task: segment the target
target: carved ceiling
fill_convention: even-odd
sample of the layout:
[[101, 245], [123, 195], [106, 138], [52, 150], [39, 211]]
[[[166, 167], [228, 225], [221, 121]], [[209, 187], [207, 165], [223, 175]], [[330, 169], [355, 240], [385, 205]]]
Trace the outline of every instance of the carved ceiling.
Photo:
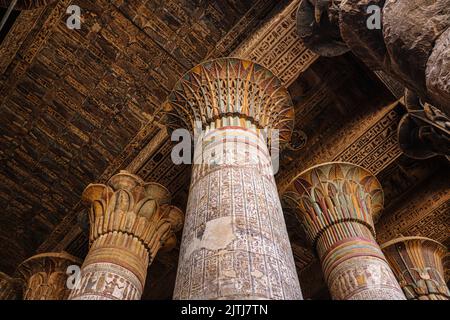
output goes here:
[[[87, 253], [87, 240], [80, 197], [84, 188], [91, 182], [103, 182], [120, 169], [126, 168], [146, 180], [160, 182], [172, 192], [174, 204], [184, 208], [187, 202], [190, 174], [189, 165], [174, 166], [170, 157], [172, 144], [160, 117], [161, 103], [184, 72], [205, 59], [223, 56], [236, 56], [254, 60], [272, 70], [289, 89], [295, 105], [295, 146], [281, 154], [280, 170], [276, 178], [281, 194], [293, 177], [301, 171], [317, 163], [337, 160], [357, 163], [375, 172], [383, 185], [386, 198], [386, 210], [378, 225], [380, 242], [401, 234], [408, 235], [418, 233], [449, 244], [447, 235], [450, 197], [447, 177], [439, 173], [448, 169], [448, 162], [440, 158], [421, 161], [409, 159], [400, 152], [396, 136], [397, 125], [405, 110], [383, 79], [371, 72], [350, 53], [336, 58], [318, 58], [303, 46], [296, 35], [295, 14], [299, 1], [185, 0], [162, 1], [80, 0], [76, 2], [82, 9], [82, 29], [70, 30], [66, 26], [68, 0], [59, 0], [45, 7], [20, 12], [16, 22], [0, 46], [0, 103], [1, 107], [0, 170], [0, 205], [4, 208], [0, 220], [0, 271], [11, 274], [19, 263], [37, 252], [65, 250], [81, 258]], [[305, 297], [328, 297], [319, 279], [306, 276], [320, 267], [305, 242], [300, 225], [287, 209], [285, 214]], [[175, 280], [178, 252], [176, 248], [172, 253], [160, 254], [149, 270], [144, 299], [163, 299], [171, 297]], [[416, 202], [409, 201], [411, 195], [417, 193]], [[415, 219], [408, 219], [411, 211]]]
[[76, 3], [82, 10], [82, 29], [76, 30], [68, 29], [65, 23], [67, 18], [66, 9], [72, 1], [62, 0], [48, 6], [21, 13], [1, 46], [0, 78], [2, 131], [0, 154], [2, 187], [0, 196], [2, 206], [8, 214], [2, 216], [1, 248], [3, 257], [0, 268], [10, 272], [19, 261], [33, 253], [64, 218], [75, 211], [82, 191], [89, 182], [105, 179], [135, 155], [161, 129], [153, 123], [158, 120], [160, 105], [178, 78], [187, 70], [211, 54], [227, 55], [277, 4], [273, 1], [133, 1], [81, 0]]

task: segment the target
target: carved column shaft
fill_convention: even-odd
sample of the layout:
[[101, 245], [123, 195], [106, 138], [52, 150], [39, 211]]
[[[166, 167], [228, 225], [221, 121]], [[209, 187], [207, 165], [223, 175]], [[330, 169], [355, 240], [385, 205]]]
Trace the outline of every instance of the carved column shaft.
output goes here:
[[330, 163], [314, 167], [300, 174], [292, 183], [285, 195], [287, 201], [297, 206], [299, 217], [305, 227], [308, 239], [316, 251], [322, 264], [322, 268], [333, 299], [340, 300], [375, 300], [404, 299], [404, 296], [381, 250], [375, 240], [374, 222], [378, 217], [383, 205], [383, 197], [381, 187], [377, 179], [364, 169], [354, 165], [345, 163]]
[[70, 295], [70, 299], [99, 300], [135, 300], [140, 299], [145, 283], [148, 265], [154, 258], [159, 249], [167, 243], [173, 245], [175, 236], [173, 232], [180, 229], [182, 224], [182, 215], [179, 209], [169, 205], [170, 195], [163, 186], [152, 183], [144, 183], [140, 178], [125, 171], [121, 171], [110, 179], [107, 185], [89, 185], [83, 193], [84, 202], [92, 204], [89, 215], [90, 225], [90, 249], [82, 267], [80, 280]]
[[82, 276], [79, 287], [74, 289], [69, 299], [92, 300], [139, 300], [142, 294], [145, 281], [147, 268], [149, 261], [149, 255], [147, 250], [138, 239], [131, 235], [114, 232], [99, 237], [92, 245], [82, 267]]
[[81, 264], [81, 260], [66, 253], [62, 252], [63, 253], [46, 253], [36, 255], [26, 260], [18, 267], [17, 272], [24, 282], [25, 283], [24, 300], [65, 300], [68, 298], [70, 291], [67, 285], [68, 274], [67, 272], [69, 266], [78, 266]]
[[445, 274], [443, 264], [443, 259], [447, 252], [446, 247], [434, 240], [422, 237], [403, 237], [392, 240], [386, 243], [381, 246], [408, 300], [448, 300], [450, 297], [450, 293], [445, 281]]
[[276, 78], [265, 69], [248, 61], [227, 58], [208, 62], [196, 67], [179, 82], [165, 107], [167, 112], [173, 116], [167, 119], [175, 129], [179, 118], [190, 128], [194, 128], [194, 121], [198, 120], [203, 126], [194, 153], [194, 163], [185, 224], [183, 232], [174, 298], [179, 299], [298, 299], [302, 298], [286, 227], [273, 175], [271, 156], [266, 141], [261, 134], [264, 128], [279, 128], [282, 141], [290, 135], [292, 110], [289, 97]]

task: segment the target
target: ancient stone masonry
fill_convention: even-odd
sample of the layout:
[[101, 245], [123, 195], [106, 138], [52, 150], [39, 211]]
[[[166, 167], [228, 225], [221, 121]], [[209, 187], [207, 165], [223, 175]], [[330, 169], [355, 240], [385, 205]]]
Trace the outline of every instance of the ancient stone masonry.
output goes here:
[[172, 248], [176, 242], [175, 232], [181, 229], [183, 221], [182, 212], [177, 208], [170, 205], [170, 195], [166, 188], [156, 183], [144, 183], [140, 178], [125, 171], [121, 171], [110, 179], [107, 185], [99, 184], [90, 184], [83, 193], [83, 201], [91, 206], [89, 214], [90, 228], [90, 249], [81, 269], [81, 278], [70, 295], [70, 299], [103, 300], [140, 300], [145, 282], [148, 265], [152, 262], [159, 250], [167, 250]]
[[400, 146], [403, 152], [411, 158], [420, 159], [426, 159], [439, 155], [446, 156], [450, 161], [450, 118], [443, 113], [438, 109], [426, 103], [422, 103], [420, 99], [415, 93], [406, 88], [405, 97], [405, 102], [408, 112], [401, 120], [398, 127], [398, 138]]
[[408, 300], [448, 300], [450, 297], [450, 293], [445, 281], [445, 276], [443, 264], [443, 259], [447, 252], [447, 248], [438, 242], [428, 238], [420, 237], [401, 237], [385, 243], [381, 247], [387, 258]]
[[70, 291], [67, 285], [68, 275], [67, 271], [69, 266], [80, 266], [81, 260], [66, 253], [45, 253], [36, 255], [26, 260], [20, 264], [17, 270], [18, 276], [22, 279], [25, 284], [23, 299], [26, 300], [65, 300], [68, 298]]
[[[302, 297], [282, 210], [273, 174], [272, 161], [268, 145], [274, 155], [278, 141], [282, 144], [289, 140], [292, 130], [293, 109], [289, 94], [276, 77], [264, 67], [245, 60], [230, 58], [223, 58], [200, 64], [187, 73], [177, 84], [165, 104], [166, 120], [171, 128], [186, 127], [195, 133], [196, 141], [190, 191], [182, 240], [174, 295], [174, 299], [301, 299]], [[277, 132], [280, 139], [274, 139]]]
[[[31, 252], [8, 256], [0, 262], [2, 270], [9, 273], [39, 246], [38, 252], [60, 251], [56, 247], [64, 247], [78, 235], [72, 228], [76, 223], [73, 219], [82, 206], [78, 201], [87, 181], [105, 182], [118, 170], [125, 168], [154, 135], [155, 125], [152, 118], [158, 118], [158, 109], [179, 77], [206, 56], [226, 34], [232, 36], [223, 51], [232, 50], [246, 37], [277, 3], [272, 0], [247, 1], [227, 0], [219, 2], [207, 1], [154, 1], [62, 0], [58, 1], [40, 0], [17, 1], [21, 2], [49, 4], [36, 9], [22, 11], [0, 47], [0, 98], [2, 106], [3, 132], [0, 158], [9, 164], [1, 166], [2, 180], [9, 185], [26, 186], [3, 196], [10, 209], [8, 232], [15, 235], [22, 222], [17, 217], [27, 213], [36, 226], [31, 240], [23, 239], [18, 243]], [[66, 11], [71, 4], [81, 6], [81, 29], [69, 29], [66, 23], [70, 15]], [[171, 165], [172, 179], [165, 179], [165, 173], [161, 171], [157, 181], [168, 187], [175, 180], [177, 171]], [[42, 198], [34, 196], [31, 190], [49, 190]], [[13, 244], [7, 246], [0, 243], [0, 252], [5, 253]], [[13, 200], [16, 195], [24, 200], [16, 205]], [[50, 193], [53, 200], [46, 199]], [[237, 23], [244, 23], [237, 29]]]
[[[342, 54], [350, 50], [367, 65], [377, 72], [381, 71], [397, 80], [411, 91], [421, 103], [415, 103], [416, 107], [407, 109], [411, 112], [400, 125], [400, 137], [407, 143], [401, 143], [402, 147], [406, 145], [406, 153], [416, 158], [423, 158], [425, 153], [430, 157], [436, 154], [436, 145], [444, 146], [438, 154], [449, 156], [450, 140], [450, 72], [449, 44], [450, 38], [450, 6], [448, 0], [429, 1], [421, 0], [408, 1], [378, 0], [318, 1], [302, 0], [298, 11], [297, 22], [299, 35], [309, 49], [323, 56], [334, 56]], [[368, 9], [372, 6], [378, 6], [382, 28], [368, 28], [368, 22], [374, 13]], [[411, 139], [422, 152], [411, 152]], [[428, 147], [431, 140], [432, 147]], [[417, 110], [422, 112], [419, 116]]]
[[303, 72], [313, 63], [317, 60], [318, 55], [307, 48], [299, 38], [296, 31], [296, 10], [301, 0], [293, 0], [279, 13], [269, 21], [259, 30], [250, 36], [243, 44], [233, 51], [232, 56], [253, 61], [265, 67], [273, 72], [281, 81], [283, 85], [287, 87]]
[[14, 278], [13, 278], [2, 272], [0, 272], [0, 300], [15, 300], [20, 299], [22, 295], [23, 285], [22, 281], [20, 279]]
[[[49, 5], [56, 1], [57, 0], [17, 0], [16, 5], [15, 3], [14, 9], [19, 10], [27, 10], [36, 9], [36, 8]], [[10, 0], [0, 0], [0, 7], [8, 7], [9, 5], [12, 1]]]
[[311, 144], [306, 148], [301, 156], [301, 161], [293, 161], [283, 168], [277, 176], [277, 185], [281, 195], [294, 178], [301, 172], [312, 166], [324, 162], [350, 162], [362, 166], [377, 175], [403, 154], [398, 145], [396, 130], [399, 122], [403, 113], [398, 113], [404, 106], [398, 101], [394, 103], [375, 110], [368, 110], [364, 112], [355, 113], [351, 120], [344, 124], [340, 123], [341, 129], [337, 129], [328, 134], [323, 133], [320, 141], [315, 145]]
[[284, 199], [297, 209], [299, 218], [305, 228], [308, 240], [319, 256], [326, 281], [333, 299], [340, 300], [399, 300], [406, 299], [399, 285], [375, 239], [374, 223], [380, 216], [383, 205], [383, 192], [377, 179], [365, 169], [349, 163], [341, 163], [335, 162], [315, 166], [305, 171], [293, 180], [289, 188], [284, 195]]
[[377, 234], [377, 239], [379, 243], [384, 243], [401, 236], [418, 236], [430, 238], [436, 241], [446, 244], [448, 243], [448, 227], [450, 223], [450, 190], [448, 183], [450, 178], [449, 169], [444, 172], [437, 172], [426, 180], [422, 185], [411, 190], [410, 194], [415, 196], [411, 198], [408, 196], [397, 205], [384, 209], [383, 218], [376, 226]]
[[[426, 237], [449, 247], [450, 199], [449, 40], [450, 0], [152, 0], [0, 0], [1, 31], [0, 47], [0, 206], [8, 213], [0, 216], [0, 299], [96, 299], [339, 299], [448, 298], [435, 273], [395, 280], [397, 266], [377, 245], [401, 237]], [[418, 264], [438, 266], [433, 245], [426, 241], [414, 246], [403, 242], [393, 245], [412, 269]], [[314, 201], [318, 219], [299, 223], [302, 203], [313, 199], [306, 181], [315, 187]], [[342, 165], [337, 169], [314, 169], [316, 181], [307, 169], [327, 162], [352, 163], [358, 170]], [[81, 29], [68, 28], [78, 14], [72, 5], [80, 7]], [[443, 261], [446, 282], [450, 277], [450, 254]], [[182, 141], [175, 142], [174, 130], [181, 129]], [[371, 215], [378, 216], [383, 202], [383, 214], [375, 225]], [[292, 191], [286, 203], [279, 196]], [[183, 212], [188, 214], [182, 235]], [[323, 195], [339, 189], [339, 196]], [[382, 184], [384, 201], [379, 198]]]

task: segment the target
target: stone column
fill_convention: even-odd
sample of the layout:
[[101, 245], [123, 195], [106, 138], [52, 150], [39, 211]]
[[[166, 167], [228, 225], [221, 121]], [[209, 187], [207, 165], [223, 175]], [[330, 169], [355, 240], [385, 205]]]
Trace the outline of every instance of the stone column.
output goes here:
[[170, 205], [170, 195], [167, 189], [156, 183], [145, 183], [139, 177], [122, 170], [110, 179], [106, 185], [100, 184], [90, 184], [84, 191], [82, 196], [83, 202], [92, 206], [89, 212], [90, 230], [90, 249], [81, 269], [81, 278], [70, 295], [69, 300], [136, 300], [141, 298], [145, 282], [148, 266], [153, 260], [160, 249], [169, 249], [175, 245], [176, 241], [174, 233], [181, 229], [183, 220], [182, 213], [178, 208]]
[[380, 183], [370, 172], [358, 166], [348, 163], [333, 162], [313, 167], [300, 174], [293, 180], [284, 196], [286, 201], [297, 208], [298, 216], [304, 227], [309, 241], [319, 256], [326, 281], [333, 299], [338, 300], [389, 300], [406, 299], [381, 250], [375, 240], [374, 222], [379, 216], [383, 207], [383, 194]]
[[[274, 75], [264, 68], [249, 61], [231, 58], [221, 58], [198, 65], [185, 75], [177, 84], [165, 104], [166, 120], [172, 129], [186, 127], [196, 134], [193, 169], [185, 223], [181, 245], [174, 299], [301, 299], [302, 296], [275, 181], [268, 144], [262, 133], [266, 131], [273, 154], [277, 142], [283, 143], [289, 140], [293, 123], [293, 109], [289, 94]], [[279, 132], [279, 141], [273, 137]]]
[[445, 281], [445, 276], [443, 264], [443, 260], [447, 252], [446, 247], [440, 243], [431, 239], [423, 237], [401, 237], [385, 243], [381, 247], [389, 262], [408, 300], [448, 300], [450, 297], [450, 293]]
[[23, 283], [20, 279], [14, 278], [13, 278], [2, 272], [0, 272], [0, 300], [18, 300], [22, 298]]
[[80, 266], [81, 260], [64, 252], [60, 253], [45, 253], [36, 255], [26, 260], [19, 265], [17, 269], [18, 276], [25, 282], [24, 300], [67, 300], [70, 291], [67, 285], [68, 274], [67, 273], [69, 265]]

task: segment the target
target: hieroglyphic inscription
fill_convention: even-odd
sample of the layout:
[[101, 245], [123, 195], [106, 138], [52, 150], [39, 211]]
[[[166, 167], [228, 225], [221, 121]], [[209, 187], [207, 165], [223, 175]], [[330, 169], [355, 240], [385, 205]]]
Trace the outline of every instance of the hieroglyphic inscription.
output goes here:
[[134, 300], [139, 299], [142, 294], [142, 285], [138, 278], [130, 271], [118, 265], [110, 263], [95, 263], [83, 268], [83, 276], [78, 288], [75, 288], [71, 295], [71, 300], [77, 300], [81, 299], [86, 300]]
[[232, 55], [238, 57], [248, 59], [262, 65], [272, 71], [282, 81], [284, 85], [288, 86], [319, 57], [305, 47], [297, 34], [295, 14], [299, 4], [300, 0], [294, 0], [276, 16], [265, 25], [248, 40], [234, 51]]

